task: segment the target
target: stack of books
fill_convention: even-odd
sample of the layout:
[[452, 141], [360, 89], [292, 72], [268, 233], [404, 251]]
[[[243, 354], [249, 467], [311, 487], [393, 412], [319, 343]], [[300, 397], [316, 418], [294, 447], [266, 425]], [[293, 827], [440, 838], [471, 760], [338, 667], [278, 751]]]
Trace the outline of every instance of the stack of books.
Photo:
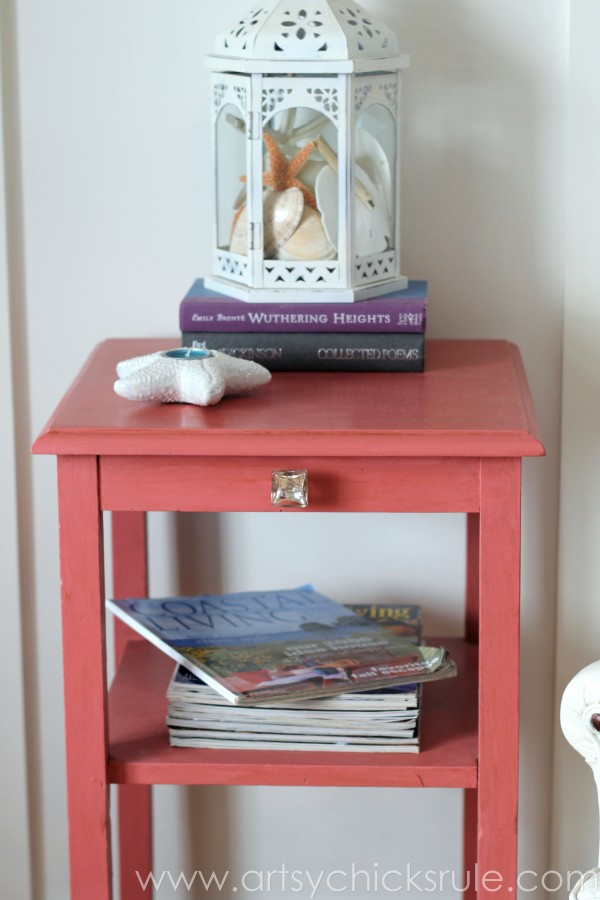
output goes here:
[[415, 607], [345, 607], [305, 586], [300, 589], [191, 597], [107, 601], [108, 608], [178, 662], [168, 693], [168, 726], [172, 745], [194, 747], [359, 750], [373, 752], [418, 752], [419, 684], [453, 676], [457, 669], [444, 648], [420, 645], [420, 611]]
[[427, 281], [409, 281], [408, 289], [353, 303], [290, 302], [252, 303], [231, 298], [206, 288], [202, 279], [198, 278], [180, 304], [180, 326], [183, 346], [197, 346], [220, 351], [257, 362], [272, 371], [382, 371], [423, 372], [425, 363], [425, 337], [427, 306]]

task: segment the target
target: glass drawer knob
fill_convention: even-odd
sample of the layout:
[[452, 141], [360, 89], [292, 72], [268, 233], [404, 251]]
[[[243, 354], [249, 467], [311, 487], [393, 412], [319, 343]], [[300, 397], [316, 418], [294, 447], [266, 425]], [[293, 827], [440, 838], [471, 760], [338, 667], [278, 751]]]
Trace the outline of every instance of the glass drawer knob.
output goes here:
[[271, 501], [273, 505], [281, 507], [297, 507], [304, 508], [308, 506], [308, 470], [281, 470], [272, 472], [271, 487]]

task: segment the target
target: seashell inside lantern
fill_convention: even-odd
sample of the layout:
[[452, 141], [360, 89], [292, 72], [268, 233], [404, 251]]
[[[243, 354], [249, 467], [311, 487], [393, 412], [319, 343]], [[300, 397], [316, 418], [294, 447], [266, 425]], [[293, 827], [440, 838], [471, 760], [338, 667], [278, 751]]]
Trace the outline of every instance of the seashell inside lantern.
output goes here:
[[[278, 251], [292, 236], [301, 222], [304, 209], [304, 199], [301, 191], [295, 187], [291, 187], [283, 191], [264, 191], [263, 196], [263, 219], [264, 253], [265, 259], [277, 258]], [[230, 243], [230, 252], [247, 256], [248, 240], [247, 206], [244, 206], [234, 223]]]
[[246, 256], [248, 252], [248, 234], [247, 211], [247, 206], [244, 204], [242, 208], [237, 210], [233, 223], [230, 239], [230, 252], [239, 255]]
[[393, 201], [394, 193], [389, 160], [379, 141], [366, 130], [360, 128], [356, 131], [355, 140], [355, 156], [357, 165], [363, 170], [385, 200], [386, 206], [390, 220], [393, 216]]
[[[369, 206], [357, 199], [354, 206], [355, 229], [355, 250], [357, 256], [368, 256], [383, 252], [391, 246], [392, 225], [388, 208], [388, 203], [384, 190], [373, 182], [359, 165], [355, 166], [356, 177], [365, 188], [371, 200]], [[337, 175], [331, 168], [325, 167], [319, 174], [316, 184], [317, 207], [321, 211], [324, 229], [329, 240], [336, 245], [338, 240], [338, 224], [339, 216]]]
[[312, 207], [305, 205], [299, 225], [288, 240], [278, 249], [276, 258], [282, 260], [327, 260], [334, 259], [337, 254], [336, 249], [329, 240], [325, 231], [320, 213]]

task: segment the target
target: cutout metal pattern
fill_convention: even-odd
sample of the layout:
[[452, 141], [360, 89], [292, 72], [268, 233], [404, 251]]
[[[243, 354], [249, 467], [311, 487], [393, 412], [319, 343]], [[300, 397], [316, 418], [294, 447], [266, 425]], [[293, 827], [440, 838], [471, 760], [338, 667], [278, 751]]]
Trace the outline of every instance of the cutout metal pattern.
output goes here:
[[391, 47], [389, 38], [372, 18], [365, 14], [365, 10], [360, 7], [340, 6], [338, 12], [347, 28], [345, 29], [347, 34], [354, 33], [355, 48], [359, 54], [367, 54], [376, 50], [390, 51]]
[[248, 263], [245, 258], [237, 255], [223, 252], [216, 255], [217, 265], [217, 273], [222, 275], [230, 279], [246, 283], [248, 280]]
[[259, 7], [250, 11], [248, 15], [242, 18], [232, 27], [227, 35], [222, 38], [223, 48], [230, 51], [243, 51], [247, 49], [247, 41], [248, 35], [256, 29], [268, 14], [269, 10], [263, 7]]
[[321, 53], [327, 52], [328, 47], [327, 41], [323, 37], [322, 29], [324, 25], [321, 10], [315, 9], [310, 12], [303, 7], [295, 11], [291, 6], [289, 10], [284, 11], [284, 17], [281, 22], [282, 33], [274, 42], [274, 50], [278, 52], [285, 52], [286, 48], [285, 44], [294, 41], [317, 43], [316, 52]]
[[264, 287], [287, 287], [301, 288], [338, 286], [339, 266], [335, 261], [324, 262], [320, 261], [308, 262], [270, 261], [264, 264]]
[[215, 110], [217, 113], [223, 104], [228, 87], [229, 86], [223, 83], [218, 83], [214, 85], [213, 92], [213, 99]]
[[335, 120], [338, 116], [339, 107], [338, 92], [338, 88], [320, 88], [308, 88], [307, 93], [312, 96], [317, 105], [321, 106], [330, 117]]
[[289, 97], [292, 93], [292, 88], [268, 88], [263, 90], [262, 95], [262, 113], [265, 118], [270, 117], [278, 107], [280, 107]]
[[365, 84], [355, 87], [355, 111], [358, 112], [361, 110], [367, 99], [372, 90], [372, 84]]
[[312, 0], [312, 4], [304, 0], [284, 0], [278, 3], [272, 0], [252, 9], [249, 15], [240, 19], [218, 38], [217, 51], [229, 56], [251, 56], [265, 54], [267, 59], [302, 59], [345, 58], [345, 46], [350, 58], [369, 56], [376, 58], [395, 55], [398, 51], [396, 38], [391, 29], [371, 16], [368, 12], [357, 4], [347, 4], [347, 0]]
[[364, 283], [368, 283], [386, 278], [390, 278], [395, 275], [396, 263], [396, 256], [395, 251], [360, 260], [355, 265], [356, 280]]

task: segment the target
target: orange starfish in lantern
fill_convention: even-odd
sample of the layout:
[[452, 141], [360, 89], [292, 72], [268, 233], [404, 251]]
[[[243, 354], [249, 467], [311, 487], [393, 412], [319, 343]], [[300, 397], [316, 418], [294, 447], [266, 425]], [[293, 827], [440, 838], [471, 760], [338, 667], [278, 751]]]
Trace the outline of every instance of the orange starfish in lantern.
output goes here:
[[[296, 187], [302, 192], [305, 202], [316, 210], [317, 206], [315, 195], [296, 177], [317, 145], [314, 141], [310, 141], [295, 154], [293, 158], [289, 159], [284, 155], [274, 138], [268, 133], [264, 132], [263, 137], [269, 160], [269, 171], [263, 174], [263, 185], [275, 191], [283, 191], [291, 187]], [[230, 231], [230, 241], [237, 223], [245, 207], [245, 202], [236, 209]], [[247, 180], [246, 176], [241, 176], [240, 181], [245, 183]]]
[[[263, 185], [275, 191], [283, 191], [291, 187], [297, 187], [302, 192], [305, 202], [316, 209], [316, 199], [314, 195], [296, 176], [304, 165], [316, 146], [315, 141], [310, 141], [295, 154], [293, 158], [289, 159], [283, 154], [278, 144], [270, 134], [265, 132], [262, 137], [266, 146], [269, 160], [269, 170], [263, 174]], [[246, 176], [241, 176], [240, 181], [247, 182]]]
[[304, 165], [315, 148], [315, 141], [310, 141], [295, 154], [293, 158], [289, 159], [285, 157], [274, 138], [269, 133], [264, 133], [263, 138], [269, 159], [269, 171], [263, 175], [263, 185], [271, 188], [275, 191], [283, 191], [291, 187], [296, 187], [301, 190], [305, 200], [311, 207], [316, 208], [316, 199], [314, 195], [296, 176]]

